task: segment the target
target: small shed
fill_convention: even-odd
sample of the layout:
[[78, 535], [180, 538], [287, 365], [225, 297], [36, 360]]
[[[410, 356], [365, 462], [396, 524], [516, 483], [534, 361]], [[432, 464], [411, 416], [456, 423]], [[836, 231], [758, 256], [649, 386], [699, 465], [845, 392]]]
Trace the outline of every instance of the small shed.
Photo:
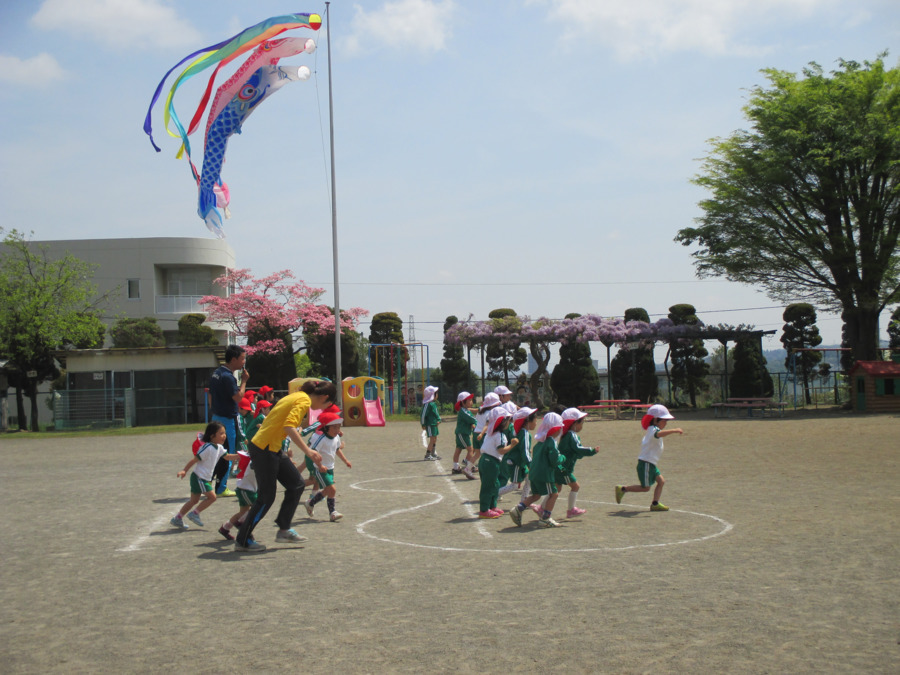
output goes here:
[[862, 412], [877, 412], [900, 413], [900, 363], [889, 361], [857, 361], [850, 370], [848, 375], [854, 388], [856, 404], [855, 409]]

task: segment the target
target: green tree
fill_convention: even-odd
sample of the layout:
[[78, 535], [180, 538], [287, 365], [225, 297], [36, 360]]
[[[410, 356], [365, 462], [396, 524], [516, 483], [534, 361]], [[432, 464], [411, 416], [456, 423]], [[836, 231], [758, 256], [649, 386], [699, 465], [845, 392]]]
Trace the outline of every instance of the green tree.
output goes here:
[[695, 183], [711, 192], [711, 197], [699, 203], [704, 212], [695, 228], [681, 229], [675, 239], [685, 245], [699, 244], [694, 254], [698, 276], [724, 276], [734, 281], [761, 286], [771, 298], [785, 302], [800, 298], [842, 313], [846, 342], [857, 360], [878, 359], [878, 319], [885, 305], [899, 301], [898, 282], [900, 270], [900, 69], [884, 69], [884, 54], [871, 63], [842, 62], [829, 78], [815, 62], [803, 71], [803, 77], [773, 69], [764, 70], [770, 86], [753, 88], [744, 111], [753, 129], [736, 131], [726, 139], [716, 139]]
[[117, 320], [110, 330], [110, 334], [115, 348], [135, 348], [158, 347], [166, 345], [163, 332], [155, 317], [129, 318], [125, 317]]
[[267, 349], [248, 350], [246, 367], [251, 376], [253, 389], [266, 384], [277, 390], [287, 390], [289, 381], [296, 377], [296, 368], [294, 359], [293, 338], [291, 331], [283, 327], [274, 325], [267, 318], [250, 323], [247, 332], [247, 346], [253, 347], [262, 343], [280, 342], [282, 346], [277, 352]]
[[[404, 344], [403, 330], [403, 320], [394, 312], [384, 312], [373, 315], [370, 328], [369, 341], [370, 345]], [[397, 359], [400, 359], [401, 379], [406, 370], [406, 363], [408, 356], [405, 349], [401, 350], [381, 347], [373, 349], [371, 358], [372, 362], [373, 373], [385, 378], [389, 384], [393, 385], [397, 369]]]
[[[558, 403], [569, 407], [590, 404], [599, 397], [599, 376], [592, 362], [589, 343], [572, 340], [565, 340], [560, 343], [559, 353], [560, 359], [550, 375], [550, 386], [556, 396]], [[573, 313], [565, 316], [570, 319], [578, 318], [581, 314]]]
[[[443, 357], [440, 363], [443, 381], [452, 392], [458, 392], [466, 389], [469, 385], [469, 378], [470, 370], [465, 356], [464, 347], [460, 345], [452, 345], [445, 342], [443, 349]], [[458, 323], [458, 317], [450, 315], [446, 319], [443, 327], [444, 333], [452, 326]]]
[[[527, 362], [527, 351], [517, 343], [511, 343], [507, 341], [492, 339], [486, 344], [485, 359], [489, 368], [488, 378], [502, 379], [508, 388], [510, 384], [510, 374], [515, 375], [521, 366]], [[521, 330], [522, 324], [515, 311], [509, 308], [500, 308], [491, 311], [488, 315], [496, 331], [513, 334]]]
[[[311, 372], [336, 382], [335, 342], [333, 329], [330, 333], [324, 332], [306, 337], [307, 350], [311, 363]], [[340, 334], [342, 378], [359, 376], [360, 372], [360, 335], [355, 331], [346, 329]]]
[[178, 321], [178, 330], [177, 343], [183, 346], [217, 346], [219, 343], [212, 328], [202, 325], [205, 320], [205, 315], [198, 313], [184, 314]]
[[813, 306], [807, 303], [795, 303], [786, 307], [783, 313], [784, 324], [781, 342], [787, 351], [785, 366], [789, 373], [796, 367], [796, 374], [802, 378], [806, 404], [812, 404], [809, 382], [822, 358], [822, 352], [814, 351], [797, 351], [816, 347], [823, 342], [816, 325], [817, 315]]
[[59, 376], [52, 351], [69, 347], [92, 348], [103, 344], [104, 326], [98, 316], [99, 309], [107, 300], [106, 296], [98, 297], [92, 279], [95, 267], [68, 254], [57, 260], [49, 260], [46, 248], [30, 244], [22, 233], [14, 229], [7, 232], [0, 228], [4, 243], [0, 248], [0, 319], [0, 356], [8, 360], [11, 370], [10, 385], [16, 388], [19, 424], [22, 429], [27, 429], [22, 392], [31, 400], [31, 430], [38, 431], [37, 387], [41, 383]]
[[[653, 343], [630, 343], [618, 351], [611, 364], [611, 377], [613, 384], [613, 398], [632, 398], [644, 401], [656, 400], [658, 393], [658, 381], [653, 353]], [[625, 311], [624, 318], [626, 323], [631, 321], [650, 322], [649, 315], [644, 308], [630, 308]]]
[[[696, 407], [697, 394], [709, 390], [708, 376], [709, 372], [709, 365], [706, 360], [708, 353], [701, 339], [693, 338], [682, 338], [670, 341], [667, 357], [672, 359], [672, 368], [670, 376], [673, 389], [680, 389], [687, 392], [692, 407]], [[687, 304], [677, 304], [670, 307], [668, 318], [676, 325], [683, 325], [701, 328], [703, 324], [696, 315], [694, 306]]]
[[893, 312], [887, 330], [889, 338], [889, 348], [894, 352], [900, 352], [900, 307], [897, 307]]
[[729, 388], [731, 396], [740, 398], [759, 397], [772, 397], [774, 390], [774, 385], [771, 376], [766, 368], [766, 360], [761, 351], [758, 339], [754, 337], [738, 339], [733, 350], [734, 363], [729, 382]]

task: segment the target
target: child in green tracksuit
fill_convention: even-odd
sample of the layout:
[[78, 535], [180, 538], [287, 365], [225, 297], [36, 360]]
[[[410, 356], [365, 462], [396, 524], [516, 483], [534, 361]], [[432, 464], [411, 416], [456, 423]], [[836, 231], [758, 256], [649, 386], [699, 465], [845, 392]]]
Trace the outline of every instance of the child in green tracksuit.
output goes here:
[[[452, 474], [464, 474], [468, 480], [474, 480], [475, 478], [472, 468], [474, 464], [474, 449], [472, 443], [472, 434], [477, 420], [470, 410], [474, 400], [474, 394], [464, 391], [458, 395], [455, 407], [457, 414], [457, 422], [455, 432], [455, 449], [453, 457]], [[462, 451], [466, 451], [465, 468], [460, 468], [459, 459]]]
[[523, 511], [546, 495], [546, 501], [540, 515], [539, 525], [543, 527], [557, 527], [561, 525], [550, 516], [558, 495], [558, 490], [555, 479], [559, 464], [566, 459], [560, 454], [557, 442], [563, 428], [562, 418], [557, 413], [546, 413], [535, 436], [536, 443], [533, 449], [533, 458], [529, 468], [529, 477], [532, 493], [508, 512], [516, 525], [521, 526]]
[[523, 407], [518, 409], [513, 414], [513, 433], [518, 442], [515, 448], [506, 455], [502, 466], [501, 477], [501, 486], [499, 492], [501, 496], [516, 489], [522, 489], [522, 499], [527, 498], [530, 494], [530, 487], [528, 477], [528, 472], [532, 457], [532, 439], [530, 431], [536, 427], [536, 409]]
[[428, 460], [432, 461], [441, 459], [436, 454], [436, 445], [438, 434], [438, 426], [441, 422], [440, 415], [436, 399], [438, 387], [433, 386], [429, 386], [424, 389], [423, 406], [420, 421], [428, 439], [428, 444], [424, 460]]
[[518, 441], [514, 438], [511, 442], [506, 435], [507, 426], [512, 417], [509, 411], [499, 406], [492, 409], [484, 430], [484, 436], [479, 463], [479, 472], [481, 480], [481, 487], [479, 495], [480, 510], [478, 514], [478, 518], [498, 518], [504, 514], [504, 510], [497, 508], [500, 468], [504, 455], [516, 447]]
[[584, 514], [586, 511], [575, 506], [577, 496], [580, 486], [574, 475], [574, 467], [577, 460], [583, 457], [596, 455], [599, 450], [598, 446], [594, 448], [583, 446], [577, 434], [582, 429], [587, 413], [575, 408], [568, 408], [562, 413], [563, 427], [563, 434], [559, 444], [559, 451], [565, 458], [557, 472], [557, 478], [558, 490], [564, 483], [570, 487], [566, 517], [571, 518]]

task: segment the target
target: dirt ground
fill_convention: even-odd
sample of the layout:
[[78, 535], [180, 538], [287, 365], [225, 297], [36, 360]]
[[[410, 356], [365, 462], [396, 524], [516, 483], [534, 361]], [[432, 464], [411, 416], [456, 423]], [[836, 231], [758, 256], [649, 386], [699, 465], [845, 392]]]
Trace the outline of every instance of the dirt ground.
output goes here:
[[[662, 500], [672, 511], [649, 513], [650, 495], [627, 494], [622, 506], [614, 501], [614, 484], [634, 482], [641, 430], [635, 421], [591, 421], [581, 438], [602, 451], [576, 465], [585, 515], [554, 529], [537, 529], [529, 512], [521, 529], [508, 519], [476, 521], [478, 484], [450, 474], [453, 424], [441, 426], [438, 463], [424, 462], [417, 424], [345, 430], [352, 469], [336, 466], [340, 523], [329, 523], [324, 502], [310, 520], [301, 506], [294, 525], [310, 540], [301, 546], [275, 545], [272, 513], [257, 528], [257, 538], [270, 547], [264, 554], [236, 554], [215, 529], [236, 510], [236, 499], [221, 499], [203, 514], [207, 527], [174, 532], [167, 521], [188, 496], [189, 486], [174, 475], [190, 457], [191, 434], [42, 440], [9, 436], [1, 439], [3, 535], [0, 640], [0, 670], [7, 673], [244, 671], [521, 673], [542, 671], [632, 673], [797, 673], [900, 673], [900, 417], [827, 413], [766, 419], [720, 419], [687, 412], [674, 423], [687, 433], [667, 438], [661, 468], [667, 482]], [[566, 491], [553, 515], [564, 517]], [[517, 500], [510, 494], [500, 505], [509, 509]]]

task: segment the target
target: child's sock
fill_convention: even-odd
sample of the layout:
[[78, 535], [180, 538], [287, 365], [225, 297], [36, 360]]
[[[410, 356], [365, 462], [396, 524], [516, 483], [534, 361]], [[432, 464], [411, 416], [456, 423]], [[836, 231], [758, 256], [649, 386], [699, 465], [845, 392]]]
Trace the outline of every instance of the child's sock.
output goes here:
[[222, 528], [226, 531], [230, 531], [232, 529], [233, 525], [232, 525], [231, 521], [227, 521], [223, 524]]
[[568, 509], [571, 510], [575, 507], [575, 505], [578, 493], [574, 491], [570, 491], [568, 498]]
[[327, 498], [327, 505], [329, 512], [330, 513], [334, 513], [336, 504], [336, 502], [335, 498]]
[[309, 505], [313, 506], [319, 503], [323, 498], [322, 492], [318, 492], [312, 496], [309, 501]]
[[541, 515], [542, 519], [546, 519], [550, 517], [552, 512], [546, 509], [543, 509]]
[[656, 500], [655, 499], [652, 503], [652, 505], [658, 505], [659, 502]]
[[525, 510], [527, 508], [523, 501], [521, 502], [515, 506], [516, 509], [521, 512]]

